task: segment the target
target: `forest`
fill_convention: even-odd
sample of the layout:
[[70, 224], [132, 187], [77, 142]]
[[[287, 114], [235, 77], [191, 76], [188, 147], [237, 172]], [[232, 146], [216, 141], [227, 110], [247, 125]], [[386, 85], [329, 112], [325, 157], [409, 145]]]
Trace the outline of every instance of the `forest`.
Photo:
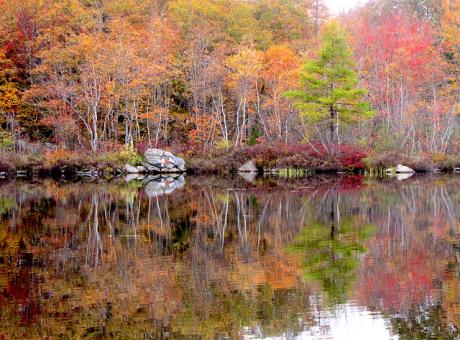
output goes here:
[[149, 146], [173, 151], [185, 158], [189, 168], [199, 171], [220, 171], [251, 157], [260, 166], [291, 168], [344, 169], [382, 168], [403, 162], [418, 170], [451, 169], [460, 166], [460, 86], [460, 2], [456, 0], [375, 0], [348, 12], [332, 16], [322, 0], [0, 0], [0, 171], [20, 170], [32, 165], [50, 169], [72, 165], [114, 168], [135, 160]]

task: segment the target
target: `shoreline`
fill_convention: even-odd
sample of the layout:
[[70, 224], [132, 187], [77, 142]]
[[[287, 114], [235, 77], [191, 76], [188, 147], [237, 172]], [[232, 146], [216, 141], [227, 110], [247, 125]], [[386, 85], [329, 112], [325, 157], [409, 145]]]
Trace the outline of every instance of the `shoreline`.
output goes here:
[[[190, 175], [210, 175], [222, 177], [235, 176], [241, 168], [250, 163], [250, 176], [271, 174], [282, 177], [291, 178], [325, 174], [358, 174], [379, 177], [384, 177], [389, 169], [394, 169], [398, 164], [408, 167], [416, 173], [460, 173], [460, 156], [455, 154], [433, 155], [424, 155], [410, 158], [390, 152], [375, 153], [352, 146], [341, 146], [341, 151], [336, 154], [322, 153], [311, 149], [308, 145], [294, 144], [284, 144], [260, 145], [229, 149], [200, 150], [178, 149], [170, 152], [159, 149], [152, 149], [168, 155], [185, 163], [185, 174]], [[103, 151], [96, 153], [60, 149], [37, 154], [22, 154], [14, 151], [6, 152], [0, 155], [0, 178], [67, 178], [86, 177], [103, 178], [109, 180], [127, 174], [131, 168], [143, 168], [139, 172], [145, 175], [154, 174], [164, 174], [163, 169], [146, 169], [143, 165], [147, 164], [145, 150], [124, 149], [116, 151]], [[182, 174], [184, 168], [175, 170]]]
[[[399, 174], [395, 172], [387, 172], [385, 168], [374, 169], [370, 168], [363, 168], [350, 170], [341, 168], [286, 168], [264, 169], [257, 172], [249, 173], [240, 173], [235, 169], [225, 170], [187, 168], [186, 172], [178, 173], [146, 172], [147, 173], [131, 174], [127, 173], [122, 167], [95, 167], [81, 166], [76, 164], [71, 166], [47, 168], [38, 166], [31, 165], [7, 171], [0, 171], [0, 180], [7, 181], [15, 179], [33, 180], [40, 179], [58, 179], [73, 180], [96, 179], [109, 181], [125, 177], [131, 175], [137, 175], [142, 177], [155, 176], [167, 177], [184, 175], [198, 177], [209, 177], [232, 178], [237, 177], [241, 174], [248, 174], [255, 178], [268, 177], [276, 177], [286, 179], [298, 179], [325, 175], [328, 176], [359, 175], [371, 178], [389, 178], [394, 177]], [[422, 169], [415, 169], [414, 175], [460, 175], [460, 168], [453, 169], [437, 169], [433, 171]], [[405, 173], [399, 173], [400, 176]]]

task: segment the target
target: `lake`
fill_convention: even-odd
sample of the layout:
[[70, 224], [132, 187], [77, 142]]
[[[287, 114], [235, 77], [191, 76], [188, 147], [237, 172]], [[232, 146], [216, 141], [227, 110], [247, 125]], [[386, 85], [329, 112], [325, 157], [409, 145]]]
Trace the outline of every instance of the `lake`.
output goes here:
[[460, 336], [460, 175], [416, 175], [401, 181], [395, 178], [376, 179], [345, 175], [308, 177], [300, 179], [264, 178], [257, 179], [204, 177], [161, 178], [146, 185], [141, 181], [120, 179], [109, 182], [43, 180], [0, 182], [0, 338], [120, 338], [155, 339], [177, 338], [198, 339], [232, 338], [369, 339], [454, 339]]

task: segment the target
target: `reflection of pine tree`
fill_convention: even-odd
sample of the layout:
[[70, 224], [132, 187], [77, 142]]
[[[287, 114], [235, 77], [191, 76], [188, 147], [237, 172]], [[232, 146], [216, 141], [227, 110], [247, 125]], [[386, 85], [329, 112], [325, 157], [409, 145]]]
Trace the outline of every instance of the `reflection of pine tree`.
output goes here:
[[336, 196], [330, 201], [329, 223], [314, 222], [302, 229], [288, 249], [295, 253], [300, 253], [304, 255], [302, 266], [304, 277], [306, 280], [320, 283], [323, 290], [330, 303], [341, 303], [345, 300], [351, 284], [355, 278], [355, 272], [359, 263], [359, 253], [365, 253], [366, 249], [363, 245], [365, 241], [369, 239], [375, 229], [374, 225], [357, 226], [351, 218], [341, 221]]

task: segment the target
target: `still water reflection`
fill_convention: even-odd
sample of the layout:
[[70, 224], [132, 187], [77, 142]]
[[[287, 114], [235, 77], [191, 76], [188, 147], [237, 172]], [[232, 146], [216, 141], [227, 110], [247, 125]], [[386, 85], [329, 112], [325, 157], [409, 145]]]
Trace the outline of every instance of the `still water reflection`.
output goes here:
[[0, 338], [31, 338], [61, 337], [70, 338], [239, 338], [386, 339], [390, 338], [417, 339], [458, 338], [460, 325], [460, 177], [419, 177], [415, 176], [403, 182], [392, 179], [382, 181], [366, 180], [362, 177], [317, 177], [299, 180], [262, 179], [252, 184], [241, 179], [225, 179], [205, 177], [182, 178], [177, 186], [168, 178], [146, 186], [140, 181], [101, 183], [59, 183], [49, 180], [37, 183], [14, 182], [0, 184]]

